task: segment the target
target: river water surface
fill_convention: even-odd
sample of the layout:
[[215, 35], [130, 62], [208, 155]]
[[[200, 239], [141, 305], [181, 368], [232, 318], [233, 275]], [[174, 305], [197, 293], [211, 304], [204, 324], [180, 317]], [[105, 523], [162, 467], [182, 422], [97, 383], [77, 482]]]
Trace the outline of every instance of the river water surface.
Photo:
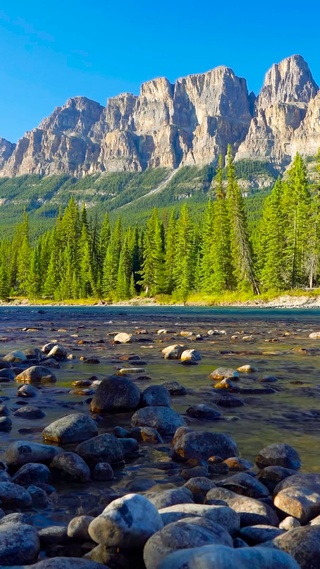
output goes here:
[[[320, 431], [320, 341], [308, 338], [311, 332], [320, 330], [320, 309], [293, 309], [287, 310], [180, 307], [100, 307], [0, 307], [0, 357], [13, 350], [39, 347], [48, 342], [57, 341], [66, 347], [75, 358], [62, 363], [60, 369], [54, 370], [58, 380], [55, 384], [41, 388], [41, 399], [22, 401], [42, 407], [46, 414], [45, 418], [34, 421], [12, 417], [13, 427], [9, 433], [0, 433], [0, 461], [8, 444], [17, 438], [42, 442], [41, 432], [46, 425], [65, 414], [76, 411], [89, 412], [89, 396], [71, 393], [73, 381], [94, 376], [100, 380], [115, 372], [117, 368], [130, 363], [119, 359], [130, 354], [140, 356], [145, 372], [142, 379], [132, 376], [141, 390], [151, 384], [169, 380], [179, 382], [188, 389], [188, 395], [173, 397], [173, 407], [183, 415], [191, 404], [205, 403], [215, 405], [214, 382], [207, 377], [213, 369], [220, 366], [236, 368], [245, 364], [252, 364], [258, 371], [254, 373], [242, 375], [237, 385], [241, 392], [233, 394], [245, 404], [234, 408], [216, 407], [222, 414], [221, 420], [210, 421], [186, 418], [188, 425], [195, 429], [210, 430], [229, 433], [237, 442], [242, 456], [252, 461], [263, 446], [275, 442], [285, 442], [292, 445], [301, 455], [303, 471], [320, 472], [320, 456], [318, 450]], [[142, 488], [145, 480], [150, 479], [159, 484], [168, 481], [156, 466], [157, 462], [168, 461], [168, 454], [149, 447], [141, 450], [139, 458], [131, 461], [109, 486], [110, 492], [119, 488], [134, 491]], [[164, 361], [160, 350], [173, 343], [182, 343], [201, 352], [202, 360], [196, 366], [185, 366], [174, 360]], [[21, 405], [21, 398], [16, 397], [17, 383], [0, 384], [0, 398], [13, 411]], [[71, 486], [61, 488], [65, 495], [64, 510], [68, 510], [68, 497], [77, 495], [77, 507], [70, 507], [70, 512], [77, 513], [89, 510], [84, 505], [86, 492]], [[126, 413], [105, 417], [99, 424], [100, 432], [107, 432], [117, 425], [129, 427], [131, 415]], [[117, 332], [135, 333], [137, 341], [124, 345], [114, 345], [112, 339]], [[100, 364], [85, 364], [81, 356], [99, 358]], [[266, 376], [273, 376], [278, 380], [270, 383], [261, 380]], [[100, 492], [102, 487], [99, 482], [91, 492]], [[217, 330], [220, 334], [208, 335], [208, 330]], [[193, 332], [189, 339], [180, 333]], [[202, 334], [203, 340], [196, 340], [196, 334]], [[165, 329], [167, 333], [158, 334], [158, 329]], [[55, 522], [60, 519], [56, 513]]]

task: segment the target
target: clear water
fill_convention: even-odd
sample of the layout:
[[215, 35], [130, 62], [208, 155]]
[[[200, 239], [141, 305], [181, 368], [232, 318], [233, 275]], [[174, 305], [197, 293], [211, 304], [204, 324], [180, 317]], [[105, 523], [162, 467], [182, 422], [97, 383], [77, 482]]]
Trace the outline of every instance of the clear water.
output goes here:
[[[42, 387], [41, 407], [46, 413], [46, 417], [35, 421], [13, 418], [13, 429], [8, 433], [0, 433], [0, 460], [9, 441], [24, 438], [42, 442], [41, 432], [45, 426], [65, 413], [88, 410], [88, 396], [69, 394], [73, 381], [94, 376], [101, 379], [114, 372], [119, 365], [117, 358], [132, 353], [143, 358], [146, 375], [152, 379], [137, 382], [140, 388], [166, 380], [177, 380], [189, 390], [188, 396], [173, 397], [173, 405], [179, 413], [184, 413], [190, 404], [201, 403], [214, 404], [213, 383], [208, 376], [213, 369], [219, 366], [238, 367], [249, 362], [259, 370], [254, 374], [241, 374], [239, 389], [250, 388], [254, 390], [271, 387], [277, 391], [273, 393], [235, 393], [246, 405], [230, 409], [219, 407], [223, 420], [213, 421], [188, 419], [188, 425], [195, 429], [212, 430], [231, 434], [237, 442], [242, 456], [252, 461], [262, 447], [273, 442], [285, 442], [294, 446], [301, 456], [304, 471], [320, 472], [320, 457], [317, 451], [320, 432], [320, 340], [309, 339], [310, 332], [320, 330], [320, 310], [292, 309], [286, 310], [180, 307], [98, 307], [0, 307], [0, 356], [14, 349], [40, 347], [45, 343], [55, 340], [67, 347], [76, 358], [61, 364], [61, 368], [55, 371], [58, 380], [55, 385]], [[167, 483], [170, 479], [151, 462], [168, 461], [167, 454], [146, 446], [138, 459], [129, 463], [110, 484], [100, 483], [90, 487], [91, 498], [95, 494], [97, 503], [106, 499], [106, 492], [129, 486], [130, 482], [139, 485], [139, 480], [151, 479], [156, 483]], [[161, 352], [162, 348], [173, 343], [182, 343], [201, 351], [202, 359], [197, 366], [186, 367], [175, 361], [164, 361]], [[64, 506], [61, 510], [77, 512], [88, 511], [86, 504], [88, 489], [82, 491], [79, 485], [68, 485], [60, 489], [64, 497]], [[100, 424], [100, 432], [110, 431], [115, 425], [130, 426], [131, 413], [107, 416]], [[134, 332], [143, 328], [148, 332], [137, 336], [141, 341], [125, 345], [112, 345], [113, 336], [119, 331]], [[14, 411], [22, 400], [16, 397], [17, 383], [0, 384], [0, 397], [10, 397], [5, 403]], [[181, 331], [191, 331], [195, 334], [206, 334], [209, 329], [225, 330], [226, 334], [207, 337], [201, 341], [188, 340], [180, 335]], [[99, 357], [100, 365], [89, 365], [79, 359], [82, 355]], [[278, 382], [266, 384], [258, 380], [264, 375], [277, 376]], [[160, 336], [156, 330], [167, 329], [168, 333]], [[30, 427], [30, 432], [23, 434], [18, 430]], [[28, 400], [28, 404], [40, 404], [40, 400]]]

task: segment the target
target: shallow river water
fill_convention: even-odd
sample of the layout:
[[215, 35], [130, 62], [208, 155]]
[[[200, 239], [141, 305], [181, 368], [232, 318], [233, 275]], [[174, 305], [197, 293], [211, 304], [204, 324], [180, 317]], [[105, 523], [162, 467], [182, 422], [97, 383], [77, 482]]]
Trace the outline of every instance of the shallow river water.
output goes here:
[[[183, 307], [100, 307], [0, 307], [0, 357], [13, 350], [37, 347], [54, 340], [65, 346], [75, 358], [62, 363], [60, 369], [54, 370], [58, 380], [56, 384], [42, 387], [41, 402], [32, 400], [30, 404], [40, 406], [46, 413], [45, 418], [32, 421], [13, 417], [13, 429], [7, 433], [0, 433], [0, 461], [8, 444], [17, 438], [42, 442], [42, 430], [49, 423], [67, 413], [77, 411], [89, 412], [89, 396], [71, 393], [73, 381], [94, 376], [100, 380], [129, 363], [118, 359], [131, 353], [140, 356], [144, 363], [144, 379], [132, 378], [142, 390], [150, 384], [175, 379], [187, 388], [189, 394], [172, 398], [174, 408], [182, 415], [191, 404], [204, 403], [214, 405], [214, 383], [207, 377], [214, 368], [224, 366], [236, 368], [247, 363], [255, 366], [258, 372], [242, 375], [238, 384], [240, 392], [233, 395], [243, 401], [244, 406], [232, 408], [218, 407], [223, 418], [213, 421], [186, 418], [188, 425], [194, 429], [211, 430], [228, 433], [234, 437], [244, 458], [252, 460], [263, 446], [275, 442], [290, 443], [300, 453], [303, 471], [320, 472], [320, 456], [318, 450], [320, 430], [320, 341], [308, 338], [311, 332], [320, 330], [320, 310], [223, 309]], [[41, 523], [46, 526], [52, 519], [61, 524], [66, 513], [87, 513], [93, 508], [92, 496], [96, 495], [96, 506], [105, 499], [108, 492], [144, 490], [145, 480], [151, 480], [156, 484], [168, 484], [168, 473], [158, 465], [169, 460], [167, 452], [150, 447], [141, 447], [140, 456], [128, 463], [110, 483], [94, 483], [88, 488], [70, 484], [62, 485], [55, 511], [44, 515]], [[174, 360], [164, 361], [160, 350], [173, 343], [182, 343], [201, 352], [202, 360], [196, 366], [185, 366]], [[17, 383], [0, 384], [0, 399], [13, 411], [22, 405], [21, 398], [16, 397]], [[99, 424], [100, 433], [110, 431], [116, 425], [130, 427], [131, 413], [105, 416]], [[112, 341], [117, 332], [135, 333], [137, 341], [124, 345], [114, 345]], [[99, 358], [100, 364], [84, 364], [80, 356]], [[274, 376], [278, 380], [270, 384], [260, 380], [265, 376]], [[184, 337], [180, 332], [193, 332], [190, 338]], [[208, 330], [216, 330], [221, 333], [209, 336]], [[168, 330], [166, 334], [157, 334], [158, 329]], [[203, 335], [202, 341], [194, 339], [197, 334]], [[173, 485], [176, 471], [172, 470]]]

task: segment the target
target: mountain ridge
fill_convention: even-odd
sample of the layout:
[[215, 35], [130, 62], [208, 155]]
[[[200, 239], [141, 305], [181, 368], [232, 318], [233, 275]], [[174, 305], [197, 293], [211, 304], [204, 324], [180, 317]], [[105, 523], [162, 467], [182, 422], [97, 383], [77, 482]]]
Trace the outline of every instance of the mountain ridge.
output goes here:
[[35, 128], [28, 132], [15, 144], [0, 138], [0, 177], [12, 177], [28, 174], [50, 175], [55, 174], [67, 174], [80, 178], [88, 174], [108, 172], [137, 172], [156, 167], [175, 169], [182, 166], [215, 164], [220, 153], [225, 154], [228, 144], [232, 144], [235, 160], [267, 160], [280, 171], [284, 170], [296, 152], [306, 156], [315, 154], [320, 145], [320, 91], [305, 60], [299, 55], [293, 55], [272, 66], [266, 74], [263, 86], [258, 96], [248, 91], [246, 79], [236, 76], [232, 69], [222, 65], [203, 73], [189, 75], [178, 79], [173, 83], [164, 77], [149, 80], [141, 85], [139, 96], [124, 92], [109, 99], [105, 107], [86, 97], [70, 97], [62, 107], [58, 107]]

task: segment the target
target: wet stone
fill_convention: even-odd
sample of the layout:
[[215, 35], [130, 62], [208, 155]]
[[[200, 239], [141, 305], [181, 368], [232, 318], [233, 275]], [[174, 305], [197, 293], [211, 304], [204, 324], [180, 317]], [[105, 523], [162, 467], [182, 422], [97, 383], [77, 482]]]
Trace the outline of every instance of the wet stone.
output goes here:
[[256, 463], [258, 468], [262, 469], [268, 466], [280, 466], [291, 469], [295, 470], [299, 470], [301, 465], [301, 461], [299, 456], [295, 449], [289, 445], [282, 443], [275, 443], [264, 448], [260, 451], [256, 458]]
[[45, 412], [41, 409], [37, 407], [33, 406], [23, 406], [25, 407], [21, 407], [15, 411], [14, 411], [13, 415], [16, 417], [31, 420], [40, 419], [46, 416]]
[[84, 441], [98, 434], [98, 430], [96, 422], [89, 416], [83, 413], [74, 413], [58, 419], [46, 427], [43, 432], [43, 439], [58, 443], [60, 444], [75, 443]]
[[0, 525], [0, 565], [7, 566], [28, 564], [36, 561], [40, 548], [40, 544], [37, 530], [30, 525], [18, 522], [12, 522], [12, 521]]

